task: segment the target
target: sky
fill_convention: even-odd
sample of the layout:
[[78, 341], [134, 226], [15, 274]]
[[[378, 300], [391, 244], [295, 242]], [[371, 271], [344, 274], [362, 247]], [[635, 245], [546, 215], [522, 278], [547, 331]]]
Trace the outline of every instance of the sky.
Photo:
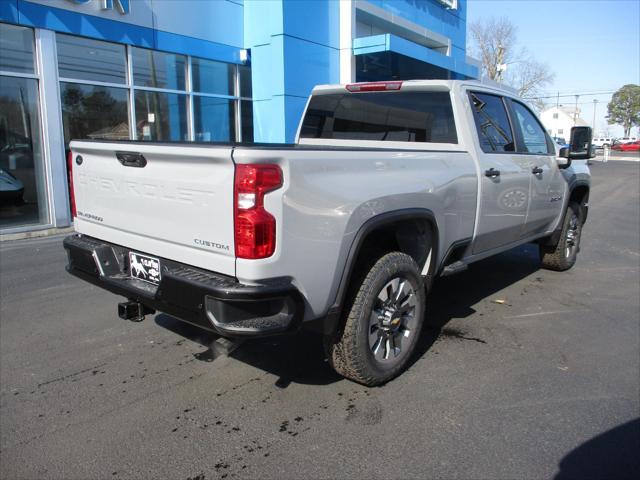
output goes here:
[[[601, 92], [612, 92], [629, 83], [640, 84], [640, 0], [468, 0], [467, 13], [467, 23], [489, 17], [506, 17], [516, 25], [518, 45], [527, 48], [537, 60], [545, 62], [555, 74], [554, 83], [543, 88], [549, 96], [571, 94], [567, 97], [560, 97], [560, 104], [575, 106], [575, 93]], [[596, 118], [594, 135], [604, 134], [606, 127], [613, 136], [622, 136], [623, 128], [615, 125], [608, 126], [605, 117], [611, 94], [597, 95], [581, 95], [578, 100], [581, 116], [589, 125], [593, 125], [594, 99], [598, 100], [595, 110]], [[639, 127], [631, 130], [636, 137], [640, 136]], [[545, 100], [555, 105], [556, 98]]]

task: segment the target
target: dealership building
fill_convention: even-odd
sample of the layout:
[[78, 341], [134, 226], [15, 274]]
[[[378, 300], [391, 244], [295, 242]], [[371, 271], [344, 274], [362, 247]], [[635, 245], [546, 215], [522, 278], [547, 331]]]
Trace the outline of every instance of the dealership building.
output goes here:
[[0, 235], [63, 228], [71, 225], [66, 154], [71, 138], [151, 141], [292, 142], [310, 91], [315, 84], [423, 78], [434, 79], [461, 79], [478, 77], [478, 66], [465, 56], [466, 0], [0, 0]]

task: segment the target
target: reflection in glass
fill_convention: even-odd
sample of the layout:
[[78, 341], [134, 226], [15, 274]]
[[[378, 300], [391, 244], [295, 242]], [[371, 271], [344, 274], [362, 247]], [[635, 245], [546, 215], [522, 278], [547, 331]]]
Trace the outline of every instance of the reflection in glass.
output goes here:
[[244, 65], [239, 65], [238, 68], [240, 88], [240, 96], [246, 98], [252, 98], [252, 86], [251, 67]]
[[470, 93], [469, 95], [473, 106], [474, 118], [482, 150], [487, 153], [498, 152], [511, 152], [515, 151], [515, 144], [513, 140], [513, 136], [504, 104], [500, 97], [493, 95], [481, 93]]
[[186, 57], [179, 55], [145, 49], [132, 47], [132, 56], [134, 85], [177, 90], [185, 90], [185, 75]]
[[358, 140], [400, 141], [411, 142], [457, 143], [457, 136], [449, 92], [372, 92], [362, 96], [347, 94], [333, 94], [313, 96], [310, 101], [301, 131], [301, 138], [324, 138]]
[[61, 34], [56, 34], [59, 73], [59, 77], [124, 84], [126, 80], [125, 46], [101, 41]]
[[519, 128], [524, 144], [524, 152], [531, 153], [539, 153], [545, 155], [549, 153], [547, 142], [547, 137], [544, 129], [530, 111], [520, 103], [515, 101], [512, 103], [517, 121], [517, 128]]
[[21, 73], [34, 73], [34, 50], [33, 29], [0, 23], [0, 70]]
[[234, 94], [234, 74], [235, 66], [232, 64], [228, 64], [220, 62], [205, 60], [197, 58], [192, 58], [193, 91], [200, 92], [233, 96]]
[[48, 223], [48, 219], [44, 180], [44, 171], [41, 150], [40, 126], [38, 108], [38, 84], [36, 79], [8, 77], [0, 77], [0, 228], [15, 227], [26, 225]]
[[194, 109], [194, 128], [196, 141], [222, 141], [227, 142], [235, 140], [234, 105], [235, 101], [221, 98], [195, 96], [193, 101]]
[[72, 139], [95, 139], [126, 140], [130, 139], [129, 132], [127, 90], [125, 89], [61, 82], [61, 99], [63, 120], [64, 137], [66, 148]]
[[187, 117], [187, 106], [186, 95], [137, 90], [135, 94], [135, 107], [137, 136], [138, 140], [157, 141], [181, 141], [188, 140]]
[[253, 114], [252, 101], [246, 101], [242, 100], [241, 103], [241, 113], [242, 135], [242, 142], [254, 142], [253, 119]]

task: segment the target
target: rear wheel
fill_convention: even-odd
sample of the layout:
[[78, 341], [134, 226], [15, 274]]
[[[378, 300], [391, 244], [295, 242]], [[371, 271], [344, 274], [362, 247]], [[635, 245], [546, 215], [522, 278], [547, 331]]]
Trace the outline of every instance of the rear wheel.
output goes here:
[[415, 262], [410, 256], [400, 252], [392, 252], [383, 256], [366, 272], [360, 285], [353, 289], [343, 329], [338, 336], [329, 346], [329, 358], [332, 365], [338, 373], [356, 382], [370, 386], [379, 385], [393, 378], [402, 372], [414, 351], [422, 326], [425, 308], [426, 294], [422, 278]]
[[540, 250], [543, 267], [550, 270], [563, 271], [570, 269], [575, 264], [580, 243], [582, 230], [581, 209], [580, 205], [576, 202], [570, 202], [564, 216], [562, 229], [558, 243], [552, 246], [541, 245]]

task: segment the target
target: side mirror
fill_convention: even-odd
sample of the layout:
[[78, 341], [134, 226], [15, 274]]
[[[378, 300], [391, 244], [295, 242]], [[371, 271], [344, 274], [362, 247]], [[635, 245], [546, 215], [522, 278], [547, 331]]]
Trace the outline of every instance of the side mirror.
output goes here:
[[[592, 128], [587, 126], [580, 126], [571, 128], [570, 146], [568, 150], [567, 157], [571, 160], [581, 160], [593, 158], [595, 154], [592, 143]], [[561, 151], [565, 149], [561, 149], [560, 156], [564, 156]]]

